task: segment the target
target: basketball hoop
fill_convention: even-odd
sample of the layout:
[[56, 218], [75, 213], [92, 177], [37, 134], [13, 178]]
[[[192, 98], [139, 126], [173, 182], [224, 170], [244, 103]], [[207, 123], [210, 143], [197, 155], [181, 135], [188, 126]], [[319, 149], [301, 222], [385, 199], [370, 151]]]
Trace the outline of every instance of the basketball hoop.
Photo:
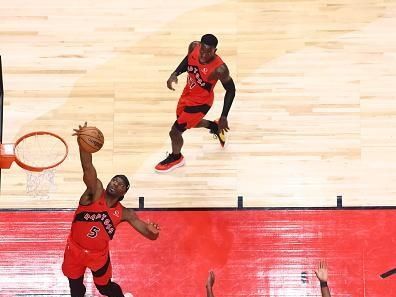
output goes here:
[[50, 132], [38, 131], [21, 136], [14, 144], [0, 144], [0, 169], [6, 169], [10, 168], [13, 162], [17, 163], [21, 168], [25, 169], [27, 176], [27, 181], [26, 192], [31, 195], [35, 196], [46, 196], [50, 190], [55, 189], [55, 167], [59, 165], [66, 159], [68, 152], [68, 147], [65, 141], [59, 136]]
[[39, 131], [26, 134], [18, 139], [15, 144], [0, 144], [0, 169], [8, 169], [12, 164], [15, 161], [20, 167], [29, 171], [40, 172], [44, 170], [56, 167], [64, 161], [68, 153], [68, 147], [65, 141], [59, 136], [50, 132]]

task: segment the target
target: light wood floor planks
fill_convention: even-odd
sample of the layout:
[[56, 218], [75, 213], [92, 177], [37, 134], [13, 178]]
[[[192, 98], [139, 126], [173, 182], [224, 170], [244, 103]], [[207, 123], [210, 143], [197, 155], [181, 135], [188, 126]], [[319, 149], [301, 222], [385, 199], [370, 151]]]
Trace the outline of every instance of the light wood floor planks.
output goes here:
[[[63, 135], [70, 145], [70, 157], [58, 168], [56, 176], [57, 188], [48, 199], [36, 199], [25, 194], [25, 173], [15, 165], [9, 170], [3, 170], [0, 207], [73, 207], [84, 189], [75, 141], [71, 136], [72, 129], [85, 120], [101, 129], [105, 135], [105, 147], [94, 156], [94, 163], [104, 184], [115, 174], [124, 173], [131, 178], [133, 186], [125, 200], [126, 206], [137, 206], [137, 196], [145, 196], [147, 207], [174, 207], [235, 206], [237, 195], [244, 195], [245, 206], [335, 206], [337, 195], [344, 195], [344, 205], [396, 205], [396, 105], [394, 87], [396, 83], [396, 41], [394, 34], [396, 23], [396, 0], [382, 1], [202, 1], [195, 3], [180, 1], [94, 1], [82, 0], [75, 2], [38, 0], [34, 1], [3, 1], [0, 16], [0, 47], [3, 63], [5, 97], [3, 142], [11, 142], [25, 133], [42, 128]], [[218, 53], [228, 65], [237, 85], [237, 95], [229, 117], [231, 131], [227, 148], [223, 151], [205, 130], [197, 129], [186, 132], [183, 152], [187, 163], [185, 167], [164, 175], [154, 174], [153, 167], [170, 149], [168, 131], [175, 118], [175, 107], [185, 82], [185, 76], [180, 77], [176, 92], [169, 91], [164, 83], [186, 53], [188, 44], [209, 31], [219, 37]], [[224, 92], [220, 84], [216, 89], [216, 101], [207, 118], [215, 120], [220, 114]]]

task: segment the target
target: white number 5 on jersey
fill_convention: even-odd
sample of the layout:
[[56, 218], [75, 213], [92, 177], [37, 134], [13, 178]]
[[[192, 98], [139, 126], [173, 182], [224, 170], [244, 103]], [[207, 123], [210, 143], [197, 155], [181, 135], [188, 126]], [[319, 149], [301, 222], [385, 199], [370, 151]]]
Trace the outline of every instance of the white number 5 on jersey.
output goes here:
[[87, 236], [91, 238], [95, 238], [98, 234], [98, 233], [100, 230], [101, 229], [95, 226], [93, 226], [90, 231], [87, 235]]

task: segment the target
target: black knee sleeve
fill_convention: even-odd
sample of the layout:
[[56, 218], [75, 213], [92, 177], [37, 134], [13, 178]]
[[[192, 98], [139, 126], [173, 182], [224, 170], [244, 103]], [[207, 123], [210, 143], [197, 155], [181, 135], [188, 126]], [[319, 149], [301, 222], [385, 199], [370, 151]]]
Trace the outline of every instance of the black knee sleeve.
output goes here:
[[84, 287], [83, 280], [84, 276], [81, 277], [77, 279], [70, 279], [69, 277], [69, 284], [71, 293], [71, 297], [84, 297], [86, 290], [85, 285]]

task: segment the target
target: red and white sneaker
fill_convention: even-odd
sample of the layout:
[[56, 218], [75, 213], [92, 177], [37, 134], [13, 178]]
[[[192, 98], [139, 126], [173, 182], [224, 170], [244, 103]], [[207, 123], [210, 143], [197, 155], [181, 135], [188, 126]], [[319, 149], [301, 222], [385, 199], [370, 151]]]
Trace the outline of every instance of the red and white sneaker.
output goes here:
[[185, 161], [183, 155], [180, 154], [180, 156], [177, 160], [174, 154], [169, 154], [166, 159], [165, 159], [156, 165], [155, 168], [156, 171], [162, 173], [168, 172], [173, 170], [184, 165], [185, 163]]

